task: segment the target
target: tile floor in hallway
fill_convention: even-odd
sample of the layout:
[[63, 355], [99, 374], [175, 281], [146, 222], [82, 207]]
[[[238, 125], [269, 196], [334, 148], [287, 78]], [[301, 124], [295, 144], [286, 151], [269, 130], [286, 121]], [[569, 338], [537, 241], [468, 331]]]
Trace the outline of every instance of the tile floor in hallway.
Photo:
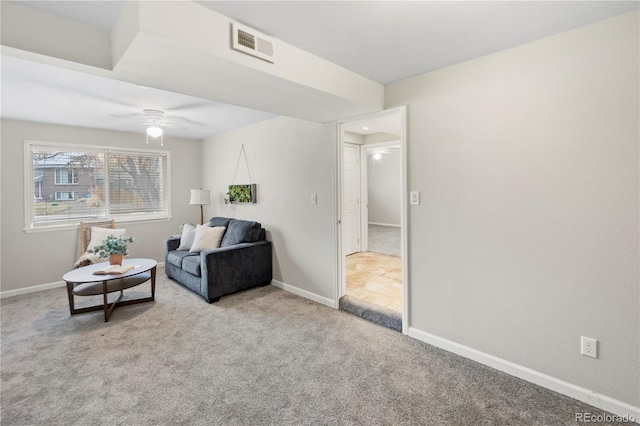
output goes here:
[[360, 252], [347, 256], [347, 295], [361, 299], [398, 312], [402, 312], [402, 258], [369, 252]]

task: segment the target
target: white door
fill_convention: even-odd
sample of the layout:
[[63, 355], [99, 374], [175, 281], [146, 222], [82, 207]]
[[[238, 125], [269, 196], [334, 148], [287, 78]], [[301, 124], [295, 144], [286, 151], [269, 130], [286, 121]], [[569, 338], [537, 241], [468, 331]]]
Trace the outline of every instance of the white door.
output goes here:
[[345, 207], [344, 228], [344, 254], [347, 255], [360, 251], [360, 246], [361, 238], [360, 231], [361, 223], [360, 200], [360, 150], [357, 145], [345, 144], [344, 149], [344, 192], [345, 196], [344, 203]]

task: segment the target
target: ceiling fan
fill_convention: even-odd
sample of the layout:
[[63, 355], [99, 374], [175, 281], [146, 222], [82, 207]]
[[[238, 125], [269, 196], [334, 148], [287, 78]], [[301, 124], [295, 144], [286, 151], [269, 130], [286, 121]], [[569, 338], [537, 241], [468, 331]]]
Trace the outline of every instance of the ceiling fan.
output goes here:
[[135, 121], [135, 123], [129, 125], [137, 125], [146, 127], [147, 145], [149, 142], [149, 138], [160, 138], [161, 146], [163, 145], [163, 128], [171, 128], [184, 130], [189, 128], [190, 121], [186, 118], [177, 116], [173, 116], [166, 114], [162, 111], [154, 109], [144, 109], [142, 114], [136, 114], [127, 116], [111, 115], [115, 117]]

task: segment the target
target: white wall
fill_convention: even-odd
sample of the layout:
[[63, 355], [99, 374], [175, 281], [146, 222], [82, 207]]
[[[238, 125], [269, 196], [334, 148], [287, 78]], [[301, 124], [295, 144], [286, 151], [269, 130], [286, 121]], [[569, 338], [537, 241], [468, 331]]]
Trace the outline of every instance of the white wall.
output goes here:
[[367, 155], [368, 219], [369, 223], [372, 223], [401, 226], [401, 196], [402, 186], [401, 161], [400, 150], [394, 150], [390, 152], [381, 153], [381, 159], [377, 161], [373, 159], [374, 148]]
[[47, 56], [47, 60], [54, 57], [96, 68], [96, 72], [111, 68], [110, 34], [108, 30], [95, 27], [13, 2], [2, 1], [0, 5], [1, 33], [2, 45]]
[[[24, 233], [24, 196], [23, 192], [24, 162], [23, 143], [25, 139], [64, 143], [149, 148], [143, 133], [130, 133], [17, 121], [3, 120], [1, 131], [1, 195], [2, 201], [1, 230], [1, 256], [2, 272], [0, 288], [2, 292], [61, 281], [64, 273], [68, 272], [79, 255], [79, 236], [77, 228], [56, 231]], [[165, 137], [163, 149], [171, 151], [171, 190], [173, 219], [168, 221], [129, 223], [117, 223], [117, 227], [126, 229], [138, 241], [131, 246], [130, 257], [150, 257], [160, 262], [164, 262], [164, 240], [167, 236], [179, 233], [178, 226], [186, 220], [199, 221], [199, 212], [196, 206], [189, 206], [190, 188], [199, 188], [201, 175], [200, 164], [201, 141]], [[154, 145], [151, 149], [160, 149]]]
[[[640, 406], [639, 363], [640, 356], [639, 257], [639, 81], [639, 16], [634, 13], [400, 82], [386, 88], [386, 108], [408, 104], [408, 145], [409, 189], [421, 191], [422, 205], [410, 207], [410, 324], [413, 328], [529, 368], [635, 406]], [[579, 355], [580, 335], [599, 339], [599, 360]]]
[[[333, 125], [325, 125], [284, 117], [280, 117], [207, 139], [203, 143], [202, 167], [203, 173], [203, 187], [212, 191], [212, 205], [205, 208], [205, 217], [222, 216], [259, 221], [268, 232], [267, 239], [273, 242], [274, 258], [274, 279], [293, 287], [289, 289], [326, 304], [332, 304], [336, 297], [336, 264], [334, 226], [335, 220], [335, 131]], [[223, 199], [228, 187], [232, 182], [242, 143], [245, 147], [251, 179], [242, 157], [239, 165], [235, 184], [257, 183], [257, 204], [224, 205]], [[318, 205], [312, 205], [310, 199], [312, 193], [317, 193]]]

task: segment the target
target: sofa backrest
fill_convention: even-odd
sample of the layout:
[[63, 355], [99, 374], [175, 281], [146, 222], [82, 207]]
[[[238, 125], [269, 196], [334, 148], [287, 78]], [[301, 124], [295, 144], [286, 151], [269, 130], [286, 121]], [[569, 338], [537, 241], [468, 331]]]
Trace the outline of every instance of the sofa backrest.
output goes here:
[[265, 239], [265, 231], [258, 222], [249, 221], [220, 217], [215, 217], [210, 220], [211, 226], [225, 226], [226, 228], [224, 235], [221, 242], [220, 247], [224, 247], [244, 243], [256, 242]]
[[227, 228], [229, 223], [231, 220], [231, 218], [221, 217], [214, 217], [210, 219], [210, 226], [212, 227], [216, 227], [223, 226]]

